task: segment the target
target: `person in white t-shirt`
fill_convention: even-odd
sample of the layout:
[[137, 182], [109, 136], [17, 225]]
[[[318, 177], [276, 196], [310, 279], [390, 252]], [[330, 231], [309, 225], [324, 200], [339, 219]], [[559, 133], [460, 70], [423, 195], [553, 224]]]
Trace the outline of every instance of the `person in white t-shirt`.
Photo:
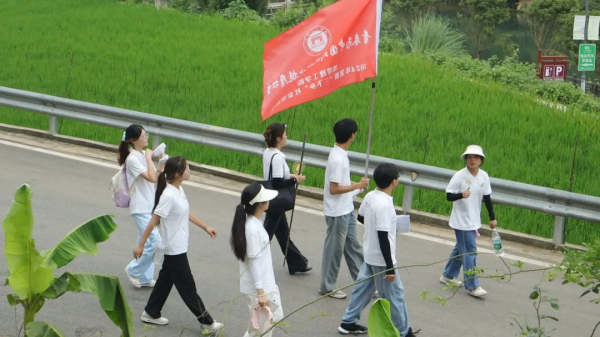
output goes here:
[[413, 332], [409, 322], [404, 295], [404, 290], [397, 267], [396, 252], [396, 214], [392, 194], [399, 181], [399, 170], [394, 164], [384, 163], [377, 166], [373, 176], [376, 183], [377, 189], [368, 193], [363, 200], [358, 212], [358, 221], [364, 224], [364, 262], [359, 273], [357, 281], [364, 280], [356, 285], [351, 295], [351, 299], [338, 330], [340, 334], [368, 334], [368, 328], [358, 324], [362, 311], [370, 302], [375, 292], [379, 291], [380, 297], [390, 302], [392, 322], [403, 337], [412, 337], [420, 331]]
[[481, 226], [481, 205], [483, 199], [489, 214], [491, 229], [498, 227], [495, 217], [491, 200], [492, 190], [489, 175], [479, 167], [484, 163], [485, 156], [481, 147], [477, 145], [469, 145], [460, 158], [466, 160], [466, 167], [455, 173], [446, 189], [447, 195], [447, 200], [453, 202], [449, 224], [455, 231], [457, 243], [451, 253], [450, 258], [440, 279], [441, 283], [460, 287], [463, 283], [457, 279], [462, 266], [464, 273], [464, 287], [474, 297], [486, 296], [487, 292], [480, 287], [477, 274], [466, 274], [476, 268], [476, 256], [477, 252], [476, 241], [476, 232]]
[[[286, 162], [285, 156], [280, 150], [287, 145], [287, 138], [286, 125], [281, 123], [271, 123], [264, 133], [265, 141], [267, 147], [263, 153], [263, 174], [265, 180], [272, 180], [274, 189], [279, 189], [294, 185], [298, 183], [303, 183], [306, 179], [305, 175], [290, 174], [290, 170]], [[291, 239], [290, 236], [289, 226], [285, 212], [277, 212], [267, 211], [265, 218], [264, 225], [270, 240], [275, 235], [283, 254], [287, 254], [286, 258], [289, 274], [293, 275], [297, 273], [305, 273], [310, 271], [313, 267], [308, 266], [308, 260], [300, 251]]]
[[[128, 186], [130, 190], [130, 211], [138, 231], [138, 243], [152, 216], [157, 178], [159, 173], [164, 168], [164, 162], [159, 163], [159, 170], [156, 169], [152, 160], [152, 151], [144, 148], [148, 146], [148, 135], [143, 127], [137, 124], [132, 124], [125, 130], [119, 149], [118, 164], [126, 166], [126, 174]], [[154, 276], [155, 266], [152, 259], [155, 247], [161, 240], [158, 230], [154, 230], [147, 241], [143, 256], [139, 259], [134, 259], [126, 266], [125, 271], [130, 281], [136, 288], [155, 286]]]
[[175, 286], [181, 298], [200, 323], [202, 330], [208, 329], [215, 333], [223, 328], [223, 324], [215, 321], [211, 317], [198, 294], [187, 256], [189, 240], [189, 221], [201, 228], [214, 239], [217, 235], [217, 231], [203, 223], [196, 215], [189, 210], [189, 203], [181, 185], [183, 181], [189, 180], [190, 174], [189, 167], [185, 158], [178, 156], [169, 158], [166, 162], [164, 171], [159, 175], [157, 190], [154, 205], [153, 215], [143, 234], [139, 244], [135, 249], [133, 254], [136, 259], [143, 255], [146, 241], [157, 225], [161, 233], [162, 241], [156, 252], [164, 251], [162, 266], [154, 288], [149, 298], [141, 318], [142, 322], [160, 325], [167, 325], [169, 320], [161, 316], [161, 311], [173, 286]]
[[339, 299], [344, 299], [347, 295], [338, 289], [336, 284], [342, 257], [344, 255], [353, 281], [355, 281], [363, 261], [362, 247], [359, 241], [355, 218], [353, 198], [369, 186], [369, 178], [363, 177], [359, 183], [352, 182], [350, 178], [350, 166], [347, 151], [354, 140], [359, 127], [354, 119], [344, 119], [339, 121], [334, 125], [333, 130], [336, 140], [335, 144], [329, 155], [325, 172], [324, 195], [324, 213], [327, 226], [327, 231], [323, 250], [320, 289], [320, 294]]
[[[268, 209], [270, 200], [274, 199], [279, 193], [274, 190], [268, 190], [256, 182], [246, 187], [241, 193], [241, 203], [237, 206], [232, 226], [230, 242], [234, 254], [239, 261], [240, 283], [240, 291], [249, 297], [249, 325], [244, 337], [264, 336], [268, 337], [272, 336], [272, 329], [264, 335], [272, 322], [267, 322], [268, 316], [263, 310], [266, 306], [272, 312], [274, 322], [280, 320], [284, 316], [278, 287], [275, 281], [269, 236], [261, 221], [262, 214]], [[270, 301], [276, 304], [277, 308], [271, 308]], [[253, 315], [255, 317], [254, 321], [257, 325], [253, 325]]]

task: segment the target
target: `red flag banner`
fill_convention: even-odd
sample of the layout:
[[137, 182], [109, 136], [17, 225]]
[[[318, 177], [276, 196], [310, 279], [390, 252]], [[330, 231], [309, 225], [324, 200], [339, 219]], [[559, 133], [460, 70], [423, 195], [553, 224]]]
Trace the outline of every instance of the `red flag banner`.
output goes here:
[[261, 113], [263, 121], [283, 110], [327, 95], [344, 86], [377, 76], [378, 50], [382, 0], [341, 0], [320, 10], [310, 17], [266, 43], [264, 49], [263, 103]]

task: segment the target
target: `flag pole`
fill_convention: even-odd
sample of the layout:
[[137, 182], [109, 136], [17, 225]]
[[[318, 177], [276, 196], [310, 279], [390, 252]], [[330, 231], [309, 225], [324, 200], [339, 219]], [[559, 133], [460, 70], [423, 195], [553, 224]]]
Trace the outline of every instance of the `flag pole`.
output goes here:
[[[294, 216], [296, 197], [294, 199], [294, 208], [292, 208], [291, 218], [290, 219], [289, 226], [288, 235], [285, 254], [284, 253], [284, 258], [283, 267], [285, 267], [290, 240], [291, 234], [291, 230]], [[307, 132], [305, 132], [304, 137], [302, 148], [298, 174], [301, 175], [302, 173], [303, 164], [303, 160], [305, 149], [306, 140], [307, 136]], [[296, 184], [295, 191], [296, 189], [296, 196], [299, 185], [300, 184]]]
[[369, 159], [371, 143], [372, 133], [373, 115], [374, 111], [375, 91], [376, 83], [375, 76], [372, 80], [371, 102], [370, 111], [370, 119], [369, 126], [368, 139], [366, 155], [365, 172], [365, 177], [368, 178]]

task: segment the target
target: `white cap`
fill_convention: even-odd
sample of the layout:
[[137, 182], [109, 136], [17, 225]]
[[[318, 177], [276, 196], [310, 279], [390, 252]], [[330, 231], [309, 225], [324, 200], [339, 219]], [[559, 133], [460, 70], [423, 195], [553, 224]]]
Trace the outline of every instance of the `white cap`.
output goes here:
[[478, 145], [468, 145], [466, 151], [461, 155], [461, 159], [465, 159], [467, 155], [477, 155], [482, 157], [485, 158], [485, 156], [483, 152], [483, 149]]
[[278, 191], [274, 190], [265, 189], [263, 185], [259, 185], [261, 186], [260, 192], [249, 202], [250, 205], [254, 205], [256, 203], [264, 202], [269, 201], [273, 199], [278, 195]]

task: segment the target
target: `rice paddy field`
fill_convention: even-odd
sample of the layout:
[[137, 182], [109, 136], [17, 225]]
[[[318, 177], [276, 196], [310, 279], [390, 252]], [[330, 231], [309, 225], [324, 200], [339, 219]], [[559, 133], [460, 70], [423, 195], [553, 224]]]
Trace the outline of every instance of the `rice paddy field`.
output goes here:
[[[336, 120], [346, 117], [357, 119], [361, 128], [351, 151], [366, 151], [371, 83], [359, 83], [342, 89], [326, 97], [283, 112], [263, 123], [260, 118], [262, 95], [262, 63], [263, 43], [280, 32], [270, 27], [154, 8], [146, 5], [125, 4], [114, 0], [3, 0], [0, 4], [0, 85], [15, 88], [259, 133], [271, 122], [289, 122], [289, 138], [300, 140], [308, 130], [308, 142], [329, 146], [335, 142], [331, 129]], [[542, 105], [534, 99], [491, 83], [478, 83], [466, 80], [417, 57], [381, 55], [377, 87], [372, 154], [458, 170], [465, 164], [458, 157], [469, 143], [481, 144], [488, 155], [484, 168], [490, 176], [560, 189], [568, 189], [575, 141], [579, 136], [573, 192], [600, 196], [600, 181], [597, 177], [600, 145], [596, 138], [597, 118], [572, 112], [565, 113]], [[257, 157], [174, 141], [167, 140], [169, 153], [183, 155], [193, 161], [259, 175], [262, 161]], [[499, 225], [504, 228], [548, 238], [552, 237], [553, 217], [544, 214], [496, 205]], [[65, 120], [60, 120], [60, 134], [118, 144], [124, 131]], [[451, 205], [442, 193], [417, 189], [413, 208], [428, 212], [449, 215]], [[0, 107], [0, 122], [42, 129], [48, 129], [48, 116]], [[567, 231], [567, 242], [581, 245], [600, 234], [600, 225], [570, 220]], [[323, 171], [309, 168], [306, 172], [309, 186], [323, 187]], [[402, 201], [402, 188], [398, 189], [395, 200], [399, 205]], [[482, 220], [487, 223], [487, 213], [484, 209]]]

